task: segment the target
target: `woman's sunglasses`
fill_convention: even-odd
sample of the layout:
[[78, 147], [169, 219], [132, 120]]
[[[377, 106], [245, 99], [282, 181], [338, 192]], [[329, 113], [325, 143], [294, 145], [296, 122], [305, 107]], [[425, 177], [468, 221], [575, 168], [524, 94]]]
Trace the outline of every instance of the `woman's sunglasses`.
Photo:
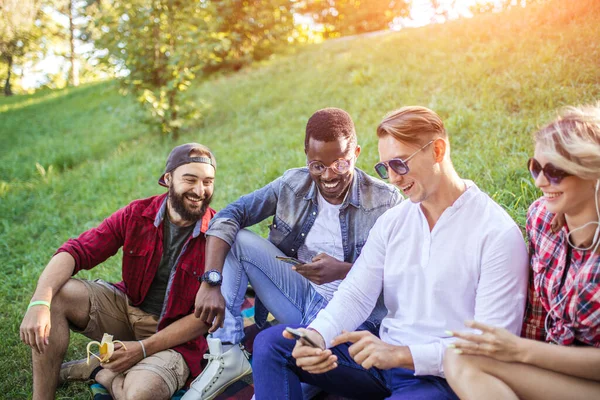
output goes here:
[[415, 156], [418, 153], [435, 141], [436, 140], [431, 140], [404, 160], [399, 158], [394, 158], [387, 161], [383, 161], [376, 164], [374, 168], [378, 175], [383, 179], [389, 179], [388, 168], [391, 168], [395, 173], [399, 175], [403, 175], [407, 174], [410, 170], [407, 164], [409, 160]]
[[556, 167], [550, 163], [545, 164], [542, 168], [541, 164], [534, 158], [530, 158], [528, 161], [528, 168], [534, 180], [536, 180], [541, 172], [542, 172], [548, 181], [553, 185], [559, 185], [563, 178], [573, 175], [563, 170]]

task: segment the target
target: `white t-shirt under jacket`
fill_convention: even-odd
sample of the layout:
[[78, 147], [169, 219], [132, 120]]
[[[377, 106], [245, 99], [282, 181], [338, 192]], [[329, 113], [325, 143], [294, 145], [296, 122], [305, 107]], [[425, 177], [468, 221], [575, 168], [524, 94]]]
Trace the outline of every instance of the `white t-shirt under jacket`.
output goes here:
[[377, 220], [359, 257], [329, 304], [310, 325], [322, 335], [328, 345], [342, 330], [353, 331], [369, 316], [382, 289], [388, 313], [381, 323], [380, 338], [390, 344], [408, 346], [413, 358], [416, 375], [430, 375], [443, 376], [443, 355], [447, 346], [455, 340], [444, 332], [463, 330], [465, 320], [475, 320], [495, 326], [503, 327], [515, 334], [520, 334], [525, 303], [528, 274], [528, 255], [522, 235], [516, 224], [505, 211], [471, 181], [465, 181], [467, 189], [441, 216], [431, 232], [419, 203], [405, 201], [389, 210]]
[[[327, 202], [319, 192], [318, 194], [318, 213], [313, 225], [307, 235], [304, 244], [298, 248], [298, 258], [305, 263], [310, 263], [315, 256], [320, 253], [324, 253], [340, 261], [344, 261], [344, 254], [339, 213], [342, 204], [334, 205]], [[328, 301], [330, 301], [342, 280], [337, 280], [320, 285], [310, 282], [310, 283], [318, 293]]]

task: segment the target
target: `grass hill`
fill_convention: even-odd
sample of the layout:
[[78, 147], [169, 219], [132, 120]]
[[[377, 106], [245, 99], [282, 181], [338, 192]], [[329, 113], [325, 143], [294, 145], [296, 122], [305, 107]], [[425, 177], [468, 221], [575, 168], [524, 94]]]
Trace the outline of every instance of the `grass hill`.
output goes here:
[[[303, 141], [305, 122], [315, 110], [332, 105], [348, 110], [355, 120], [363, 151], [357, 165], [371, 174], [378, 158], [375, 127], [386, 112], [404, 105], [424, 105], [437, 111], [444, 119], [451, 138], [453, 160], [461, 176], [473, 180], [507, 210], [523, 226], [527, 206], [538, 196], [524, 164], [533, 151], [531, 136], [536, 127], [552, 119], [556, 109], [565, 105], [587, 103], [600, 99], [600, 2], [594, 0], [556, 1], [536, 6], [381, 35], [327, 42], [302, 48], [263, 64], [196, 85], [191, 93], [206, 104], [205, 118], [176, 141], [152, 133], [140, 122], [144, 117], [131, 98], [120, 96], [115, 81], [75, 88], [0, 99], [0, 251], [2, 255], [0, 332], [4, 345], [0, 346], [0, 398], [27, 398], [31, 391], [30, 356], [28, 349], [20, 343], [18, 329], [38, 276], [54, 251], [64, 240], [98, 224], [101, 220], [129, 201], [162, 192], [156, 182], [170, 149], [179, 142], [198, 141], [212, 148], [219, 162], [214, 205], [217, 209], [279, 176], [284, 170], [304, 164]], [[115, 258], [83, 276], [119, 280], [120, 257]], [[85, 385], [72, 385], [59, 391], [59, 398], [90, 398]], [[76, 337], [66, 356], [71, 359], [84, 356], [85, 339]]]

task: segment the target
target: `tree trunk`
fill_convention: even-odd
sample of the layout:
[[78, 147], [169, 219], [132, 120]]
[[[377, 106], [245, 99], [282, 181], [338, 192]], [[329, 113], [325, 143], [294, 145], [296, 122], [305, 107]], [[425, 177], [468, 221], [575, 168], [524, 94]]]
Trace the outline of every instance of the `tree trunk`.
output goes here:
[[68, 5], [69, 29], [70, 53], [69, 57], [70, 67], [68, 77], [68, 84], [72, 86], [79, 86], [79, 75], [75, 63], [75, 36], [74, 32], [75, 28], [73, 22], [73, 0], [68, 0], [69, 4]]
[[7, 96], [12, 96], [13, 94], [10, 81], [11, 77], [12, 67], [13, 63], [13, 59], [12, 55], [9, 55], [6, 60], [7, 60], [7, 70], [8, 70], [6, 79], [4, 87], [4, 95]]
[[[170, 35], [169, 46], [171, 55], [175, 54], [176, 47], [175, 40], [174, 28], [175, 20], [174, 18], [175, 14], [175, 10], [174, 1], [170, 0], [168, 12], [169, 12], [169, 27]], [[170, 118], [170, 122], [176, 121], [178, 116], [177, 107], [177, 103], [176, 99], [178, 90], [177, 85], [169, 92], [169, 108], [171, 116]], [[178, 138], [179, 132], [179, 126], [175, 125], [172, 131], [174, 138]]]

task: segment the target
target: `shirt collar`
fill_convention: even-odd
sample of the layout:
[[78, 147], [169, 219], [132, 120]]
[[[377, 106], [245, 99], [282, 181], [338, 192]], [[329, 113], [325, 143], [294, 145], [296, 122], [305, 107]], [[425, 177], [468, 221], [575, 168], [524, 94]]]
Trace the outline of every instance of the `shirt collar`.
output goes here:
[[457, 210], [461, 208], [465, 204], [474, 196], [479, 192], [479, 188], [477, 186], [473, 181], [464, 179], [463, 181], [465, 184], [465, 190], [455, 201], [449, 208]]
[[[196, 222], [193, 230], [192, 237], [194, 238], [198, 237], [200, 233], [205, 234], [208, 229], [209, 222], [211, 218], [210, 208], [207, 208], [206, 212], [200, 220]], [[165, 196], [159, 208], [154, 221], [154, 225], [157, 229], [163, 221], [167, 211], [167, 204], [168, 196]]]
[[565, 217], [563, 213], [557, 213], [552, 217], [551, 224], [551, 228], [552, 232], [556, 234], [561, 231], [562, 227], [566, 227], [566, 221]]

